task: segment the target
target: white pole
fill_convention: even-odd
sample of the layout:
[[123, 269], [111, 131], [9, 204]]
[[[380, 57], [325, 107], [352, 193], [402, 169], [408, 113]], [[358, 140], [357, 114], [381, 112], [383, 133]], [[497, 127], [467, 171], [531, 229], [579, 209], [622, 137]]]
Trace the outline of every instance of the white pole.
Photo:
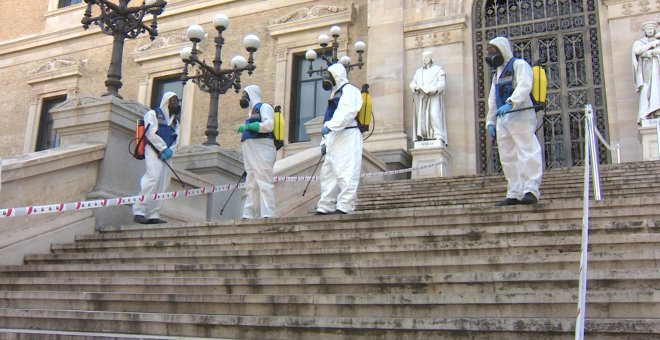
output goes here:
[[617, 164], [620, 164], [621, 162], [620, 147], [621, 147], [620, 144], [617, 143], [616, 147], [617, 159]]
[[656, 122], [656, 127], [657, 145], [658, 157], [660, 160], [660, 119], [657, 119]]
[[591, 104], [586, 104], [586, 113], [587, 123], [589, 134], [588, 136], [590, 144], [590, 151], [594, 190], [594, 196], [595, 200], [600, 201], [601, 199], [600, 176], [599, 171], [599, 161], [597, 151], [597, 144], [595, 126], [593, 112]]
[[589, 107], [585, 107], [585, 125], [584, 158], [584, 178], [583, 209], [582, 234], [579, 279], [579, 294], [575, 332], [575, 340], [584, 340], [584, 331], [586, 308], [587, 265], [588, 233], [589, 190], [589, 166], [591, 146], [594, 140], [590, 137], [593, 132], [589, 117]]

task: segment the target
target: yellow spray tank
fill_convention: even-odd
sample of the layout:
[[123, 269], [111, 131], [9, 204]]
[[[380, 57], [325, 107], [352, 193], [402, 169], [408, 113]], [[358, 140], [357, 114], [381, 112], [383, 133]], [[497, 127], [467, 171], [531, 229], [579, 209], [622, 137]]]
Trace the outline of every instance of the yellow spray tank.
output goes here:
[[274, 108], [274, 127], [273, 131], [274, 141], [275, 145], [278, 150], [284, 145], [285, 127], [285, 123], [283, 113], [281, 112], [281, 108], [279, 105]]
[[363, 132], [369, 131], [370, 126], [372, 119], [373, 114], [372, 109], [372, 99], [369, 93], [369, 85], [365, 83], [362, 87], [361, 92], [362, 100], [363, 102], [359, 112], [358, 113], [357, 118], [360, 131]]
[[533, 86], [531, 95], [534, 101], [534, 106], [537, 112], [544, 109], [546, 104], [547, 90], [547, 80], [546, 73], [538, 60], [532, 68], [533, 74]]

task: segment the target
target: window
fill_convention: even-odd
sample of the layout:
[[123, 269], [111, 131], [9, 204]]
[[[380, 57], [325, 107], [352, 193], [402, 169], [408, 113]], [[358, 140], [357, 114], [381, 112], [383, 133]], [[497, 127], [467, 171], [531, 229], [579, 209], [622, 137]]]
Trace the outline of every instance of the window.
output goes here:
[[78, 4], [82, 2], [82, 0], [59, 0], [58, 7], [59, 8], [61, 8], [69, 6], [76, 4]]
[[59, 139], [56, 133], [52, 128], [53, 120], [50, 111], [52, 108], [66, 100], [66, 94], [65, 96], [61, 96], [46, 98], [43, 99], [39, 122], [37, 139], [37, 143], [35, 151], [40, 151], [50, 149], [59, 146]]
[[163, 94], [167, 92], [172, 92], [176, 93], [182, 102], [183, 96], [183, 92], [184, 86], [180, 79], [180, 75], [175, 75], [173, 76], [168, 76], [154, 79], [153, 83], [152, 94], [150, 104], [151, 108], [154, 109], [160, 106], [160, 104]]
[[59, 8], [61, 8], [73, 5], [78, 4], [82, 2], [82, 0], [59, 0], [58, 7]]
[[[304, 124], [308, 121], [316, 117], [325, 115], [329, 93], [322, 88], [321, 74], [315, 73], [310, 76], [307, 72], [309, 65], [309, 61], [305, 60], [304, 55], [294, 55], [293, 61], [295, 66], [293, 76], [292, 102], [290, 134], [289, 138], [291, 142], [303, 142], [311, 140], [305, 130]], [[327, 66], [326, 62], [319, 57], [313, 63], [313, 68], [318, 69], [323, 66]]]

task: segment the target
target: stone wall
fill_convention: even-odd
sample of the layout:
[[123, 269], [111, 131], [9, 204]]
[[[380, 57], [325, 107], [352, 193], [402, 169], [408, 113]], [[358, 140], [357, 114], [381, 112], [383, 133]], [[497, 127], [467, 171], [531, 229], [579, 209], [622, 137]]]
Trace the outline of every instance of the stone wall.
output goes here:
[[29, 0], [11, 1], [0, 1], [0, 21], [2, 24], [2, 30], [0, 30], [0, 42], [40, 33], [43, 29], [45, 20], [44, 15], [48, 7], [48, 2], [43, 0]]
[[[474, 123], [472, 16], [474, 1], [446, 0], [370, 0], [320, 1], [298, 0], [260, 1], [171, 1], [159, 21], [160, 37], [184, 37], [187, 27], [194, 23], [203, 25], [209, 37], [201, 43], [202, 58], [210, 63], [213, 59], [215, 30], [209, 24], [216, 13], [225, 13], [231, 20], [224, 36], [226, 43], [222, 53], [226, 66], [235, 54], [246, 55], [241, 42], [246, 33], [260, 36], [262, 46], [255, 56], [257, 68], [252, 76], [243, 75], [242, 85], [259, 84], [266, 100], [283, 107], [287, 121], [291, 114], [291, 58], [314, 46], [314, 36], [329, 29], [331, 15], [300, 15], [320, 6], [349, 6], [353, 9], [350, 21], [344, 24], [348, 33], [346, 44], [353, 60], [352, 44], [358, 39], [367, 42], [366, 68], [350, 72], [350, 81], [357, 84], [370, 83], [377, 123], [376, 132], [364, 146], [390, 166], [410, 166], [408, 151], [412, 146], [409, 135], [412, 128], [411, 97], [407, 87], [415, 68], [420, 66], [422, 50], [430, 49], [447, 74], [447, 122], [449, 126], [449, 151], [452, 155], [451, 174], [476, 173], [476, 139]], [[32, 151], [36, 136], [35, 129], [42, 99], [54, 95], [98, 95], [105, 92], [104, 84], [112, 48], [112, 38], [100, 33], [97, 26], [84, 31], [80, 25], [84, 4], [52, 11], [53, 1], [21, 1], [20, 12], [3, 1], [0, 5], [0, 19], [4, 24], [0, 39], [0, 126], [6, 127], [0, 137], [0, 157], [10, 157]], [[632, 83], [630, 48], [633, 41], [641, 37], [641, 22], [660, 19], [660, 1], [608, 0], [593, 2], [598, 6], [609, 123], [608, 132], [612, 143], [621, 143], [624, 161], [640, 160], [641, 151], [634, 115], [638, 101]], [[140, 59], [143, 49], [150, 44], [149, 36], [141, 35], [138, 39], [125, 41], [121, 95], [126, 99], [148, 104], [152, 77], [178, 73], [183, 65], [178, 59], [178, 50], [188, 43], [183, 39], [164, 49], [157, 61]], [[238, 105], [239, 94], [231, 92], [221, 96], [218, 143], [238, 151], [241, 143], [235, 129], [246, 117]], [[187, 143], [195, 145], [204, 142], [210, 95], [189, 84], [189, 120], [186, 124]], [[81, 70], [65, 82], [53, 71], [52, 77], [29, 83], [32, 72], [58, 60], [76, 63]], [[303, 41], [295, 45], [287, 32], [273, 33], [273, 19], [287, 18], [286, 23], [304, 22], [305, 31], [298, 32]], [[290, 145], [290, 155], [311, 145]], [[58, 88], [54, 81], [68, 84]]]
[[[54, 91], [41, 93], [26, 82], [27, 75], [54, 60], [64, 60], [85, 63], [74, 90], [68, 91], [68, 95], [99, 95], [105, 92], [105, 81], [112, 48], [112, 38], [102, 34], [96, 25], [85, 31], [79, 23], [85, 6], [79, 5], [49, 13], [48, 34], [36, 38], [12, 42], [8, 41], [20, 37], [18, 32], [3, 30], [6, 39], [0, 39], [0, 47], [5, 46], [0, 52], [0, 84], [4, 91], [0, 98], [0, 123], [8, 128], [0, 138], [0, 157], [14, 156], [34, 150], [30, 148], [36, 135], [32, 132], [39, 114], [41, 99], [61, 92]], [[254, 55], [257, 68], [252, 76], [243, 73], [242, 85], [259, 84], [266, 100], [283, 106], [285, 116], [290, 117], [290, 108], [282, 103], [274, 102], [276, 57], [274, 50], [274, 41], [269, 35], [267, 28], [271, 19], [281, 17], [300, 9], [325, 4], [334, 4], [334, 1], [281, 1], [275, 4], [269, 1], [246, 2], [240, 1], [226, 1], [219, 5], [208, 4], [200, 1], [194, 4], [172, 1], [159, 20], [159, 32], [161, 36], [174, 35], [184, 36], [189, 25], [195, 23], [202, 25], [209, 36], [199, 46], [203, 53], [200, 57], [211, 64], [215, 50], [213, 39], [217, 34], [211, 23], [212, 17], [218, 13], [225, 13], [230, 19], [229, 28], [224, 32], [225, 44], [222, 53], [225, 68], [234, 55], [248, 56], [241, 43], [245, 34], [257, 34], [262, 42], [260, 50]], [[140, 88], [145, 68], [135, 61], [134, 52], [151, 42], [148, 36], [143, 34], [134, 40], [126, 40], [123, 57], [122, 87], [119, 91], [123, 98], [148, 104], [150, 92], [141, 97]], [[236, 150], [240, 149], [240, 140], [234, 129], [246, 118], [238, 103], [239, 95], [232, 90], [220, 98], [218, 143]], [[195, 85], [192, 96], [192, 117], [190, 127], [190, 144], [199, 144], [204, 141], [209, 107], [209, 94], [200, 91]], [[367, 11], [366, 0], [353, 1], [356, 14], [348, 30], [349, 42], [367, 38]], [[350, 80], [360, 85], [365, 82], [366, 69], [351, 72]], [[182, 70], [184, 64], [178, 61], [178, 51], [173, 62], [180, 64], [170, 71], [173, 75]], [[43, 23], [28, 25], [36, 32], [43, 31]], [[8, 16], [12, 11], [6, 8], [0, 8], [0, 15]], [[42, 18], [46, 8], [32, 10]], [[55, 24], [59, 20], [62, 29], [58, 31]]]

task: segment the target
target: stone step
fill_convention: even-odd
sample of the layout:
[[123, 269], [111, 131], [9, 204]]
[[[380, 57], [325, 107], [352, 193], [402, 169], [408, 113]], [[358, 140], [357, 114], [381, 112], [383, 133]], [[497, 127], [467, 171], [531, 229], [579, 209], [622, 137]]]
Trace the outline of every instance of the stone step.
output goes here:
[[[382, 245], [353, 245], [317, 247], [313, 243], [305, 248], [278, 248], [218, 250], [175, 250], [158, 248], [137, 250], [133, 252], [63, 253], [26, 255], [24, 262], [30, 264], [81, 263], [244, 263], [280, 263], [330, 261], [352, 261], [377, 258], [401, 258], [412, 259], [423, 256], [534, 254], [542, 250], [546, 252], [564, 252], [579, 251], [581, 243], [580, 235], [573, 236], [539, 236], [509, 239], [498, 238], [479, 240], [460, 240], [448, 242], [432, 239], [425, 242], [409, 242], [405, 239]], [[660, 233], [631, 235], [593, 235], [590, 239], [590, 252], [608, 251], [622, 251], [640, 249], [656, 249], [660, 240]]]
[[[660, 171], [660, 161], [639, 162], [604, 165], [600, 165], [600, 174], [601, 182], [613, 178], [640, 176], [656, 176]], [[387, 180], [383, 182], [370, 182], [361, 183], [360, 188], [376, 188], [381, 187], [390, 188], [398, 185], [417, 184], [421, 186], [448, 183], [453, 183], [475, 185], [481, 185], [484, 175], [461, 175], [441, 178], [430, 178], [399, 180]], [[573, 168], [545, 170], [542, 181], [545, 182], [563, 181], [565, 180], [574, 181], [583, 184], [584, 167], [571, 167]], [[485, 175], [485, 183], [491, 183], [498, 182], [507, 183], [502, 173]]]
[[[542, 202], [534, 206], [491, 207], [507, 191], [503, 175], [473, 176], [361, 184], [357, 213], [344, 216], [311, 216], [240, 221], [103, 227], [98, 234], [77, 237], [75, 243], [52, 245], [53, 254], [26, 256], [27, 266], [0, 266], [0, 326], [15, 330], [0, 333], [16, 337], [90, 339], [106, 331], [114, 334], [180, 337], [294, 339], [565, 339], [573, 336], [577, 300], [582, 214], [582, 169], [547, 170], [542, 183]], [[590, 201], [590, 245], [586, 337], [596, 339], [660, 339], [660, 270], [656, 264], [660, 254], [660, 180], [660, 161], [601, 167], [602, 202]]]
[[[434, 191], [435, 189], [470, 190], [480, 189], [488, 191], [499, 190], [506, 187], [507, 183], [506, 179], [501, 174], [496, 176], [476, 176], [424, 179], [401, 180], [370, 183], [366, 182], [359, 186], [360, 193], [382, 193], [403, 191], [412, 188], [421, 192]], [[655, 173], [651, 172], [624, 172], [611, 176], [600, 176], [600, 185], [605, 185], [611, 186], [622, 185], [627, 185], [656, 184], [658, 175], [656, 174], [660, 169], [658, 168]], [[544, 175], [540, 189], [562, 188], [573, 186], [583, 187], [584, 183], [582, 174], [576, 175], [571, 173], [570, 175], [550, 177]]]
[[[430, 197], [442, 197], [446, 196], [454, 198], [467, 197], [474, 199], [480, 199], [485, 201], [491, 198], [498, 198], [506, 193], [506, 185], [496, 188], [488, 187], [484, 188], [478, 187], [471, 188], [467, 187], [426, 187], [422, 188], [410, 187], [403, 187], [386, 191], [381, 190], [375, 191], [360, 191], [358, 195], [360, 201], [366, 201], [384, 199], [418, 199]], [[646, 183], [642, 182], [638, 183], [627, 180], [622, 180], [621, 182], [613, 183], [601, 183], [601, 195], [606, 198], [632, 196], [637, 190], [641, 193], [652, 194], [657, 193], [660, 187], [660, 183], [652, 182]], [[542, 198], [547, 199], [582, 197], [584, 188], [580, 185], [576, 185], [572, 183], [562, 183], [561, 185], [549, 186], [540, 188]], [[589, 195], [593, 196], [593, 187]]]
[[[246, 294], [210, 294], [204, 293], [184, 294], [102, 292], [20, 291], [10, 291], [0, 292], [0, 304], [1, 308], [66, 310], [158, 313], [226, 315], [231, 314], [257, 316], [336, 316], [351, 315], [357, 317], [426, 317], [430, 315], [436, 317], [452, 317], [458, 315], [500, 318], [521, 317], [563, 317], [575, 312], [577, 301], [577, 290], [571, 291], [564, 290], [549, 291], [520, 292], [415, 294], [375, 294], [363, 295], [341, 294], [304, 294], [298, 295]], [[587, 315], [592, 318], [622, 317], [643, 318], [660, 314], [660, 294], [653, 290], [639, 290], [637, 291], [589, 292]]]
[[[404, 196], [409, 196], [412, 191], [416, 194], [442, 193], [446, 194], [465, 193], [494, 195], [499, 193], [506, 192], [506, 181], [496, 181], [482, 185], [475, 180], [474, 182], [446, 183], [440, 181], [427, 183], [405, 182], [390, 185], [386, 182], [379, 186], [360, 186], [358, 193], [358, 197], [386, 196], [395, 197]], [[657, 175], [640, 175], [601, 179], [601, 189], [604, 194], [617, 194], [616, 190], [621, 189], [625, 189], [631, 187], [657, 189]], [[572, 192], [576, 190], [583, 191], [583, 180], [572, 179], [558, 179], [554, 181], [546, 180], [541, 184], [540, 190], [543, 195], [554, 193]], [[594, 187], [591, 183], [589, 187]]]
[[[101, 228], [101, 233], [92, 235], [78, 235], [75, 241], [93, 241], [104, 240], [177, 238], [218, 235], [276, 234], [289, 235], [295, 232], [327, 231], [333, 233], [345, 230], [382, 230], [408, 229], [415, 225], [434, 226], [438, 229], [485, 225], [513, 225], [535, 223], [549, 226], [556, 223], [567, 224], [581, 224], [583, 215], [582, 210], [582, 200], [564, 200], [527, 206], [494, 207], [490, 206], [472, 207], [445, 207], [440, 210], [436, 207], [430, 207], [392, 210], [379, 212], [359, 212], [347, 215], [308, 216], [271, 219], [224, 221], [213, 223], [199, 223], [110, 226]], [[590, 221], [594, 224], [631, 219], [660, 219], [660, 211], [656, 208], [660, 203], [660, 196], [654, 195], [645, 197], [608, 199], [590, 202]]]
[[[8, 323], [20, 325], [12, 328], [58, 328], [66, 330], [87, 331], [111, 328], [113, 332], [192, 336], [203, 334], [209, 337], [219, 337], [289, 339], [293, 336], [300, 338], [343, 339], [347, 337], [363, 339], [370, 338], [432, 338], [441, 339], [465, 337], [465, 333], [477, 332], [482, 338], [511, 339], [558, 339], [558, 335], [564, 338], [574, 335], [574, 317], [554, 318], [533, 318], [429, 317], [424, 318], [348, 317], [251, 316], [233, 315], [177, 314], [92, 311], [68, 311], [41, 309], [12, 309], [0, 308], [0, 327]], [[660, 333], [660, 320], [652, 319], [588, 318], [585, 324], [586, 338], [598, 338], [600, 334], [607, 333], [622, 337], [654, 337]]]
[[[420, 191], [410, 188], [396, 192], [373, 192], [359, 193], [356, 209], [361, 211], [376, 209], [373, 207], [390, 206], [394, 208], [423, 206], [456, 205], [472, 206], [491, 205], [503, 199], [507, 192], [504, 186], [501, 190], [471, 189], [464, 189], [456, 190], [444, 188], [438, 189], [426, 189], [426, 191]], [[609, 199], [616, 197], [643, 197], [655, 194], [660, 191], [660, 182], [656, 184], [618, 185], [611, 186], [604, 183], [601, 187], [602, 197]], [[575, 200], [583, 198], [583, 188], [579, 186], [568, 186], [561, 188], [541, 189], [541, 202], [545, 203], [557, 200]], [[593, 190], [589, 194], [593, 200]]]
[[[28, 329], [4, 329], [0, 328], [0, 340], [88, 340], [120, 340], [124, 339], [154, 340], [202, 340], [211, 338], [192, 337], [186, 336], [185, 338], [178, 336], [152, 335], [144, 334], [122, 334], [110, 332], [103, 333], [97, 332], [84, 332], [48, 330]], [[215, 340], [228, 340], [230, 339], [212, 338]]]
[[[67, 264], [51, 265], [35, 264], [16, 266], [1, 266], [0, 270], [5, 278], [14, 277], [250, 277], [321, 276], [350, 276], [405, 275], [486, 271], [490, 270], [501, 271], [520, 270], [524, 271], [539, 270], [561, 270], [579, 268], [580, 252], [563, 252], [561, 253], [535, 253], [523, 255], [494, 255], [430, 257], [417, 257], [413, 260], [402, 258], [379, 258], [346, 262], [274, 263], [267, 262], [254, 264], [236, 263], [156, 264]], [[636, 249], [631, 251], [621, 252], [589, 252], [589, 269], [599, 269], [634, 268], [643, 269], [655, 266], [656, 259], [660, 257], [660, 250], [652, 249], [642, 250]]]
[[[560, 290], [565, 289], [576, 290], [578, 281], [578, 269], [570, 270], [535, 271], [498, 271], [447, 273], [436, 272], [432, 274], [368, 276], [341, 276], [333, 277], [319, 276], [297, 277], [226, 277], [222, 278], [206, 277], [60, 277], [0, 278], [0, 291], [53, 291], [164, 293], [249, 294], [343, 294], [347, 292], [354, 294], [382, 294], [399, 293], [422, 294], [471, 293], [490, 293], [498, 291], [515, 292], [526, 292], [542, 290]], [[645, 289], [660, 290], [660, 269], [624, 269], [598, 269], [589, 271], [589, 288], [591, 292], [600, 291], [635, 290]]]
[[[144, 251], [148, 249], [186, 251], [251, 249], [306, 248], [311, 244], [316, 247], [358, 244], [371, 245], [405, 244], [423, 242], [433, 242], [441, 238], [444, 242], [453, 242], [467, 240], [479, 240], [484, 241], [497, 238], [504, 238], [542, 236], [581, 236], [581, 225], [571, 224], [493, 226], [476, 224], [470, 227], [446, 229], [439, 229], [430, 219], [426, 223], [418, 219], [405, 219], [395, 226], [389, 227], [385, 230], [370, 223], [358, 230], [334, 230], [311, 228], [305, 231], [278, 233], [239, 234], [240, 230], [235, 230], [236, 234], [173, 233], [168, 239], [162, 233], [156, 237], [144, 235], [136, 235], [131, 239], [115, 240], [111, 239], [94, 241], [90, 239], [86, 241], [66, 244], [53, 244], [50, 249], [54, 253], [80, 253], [89, 252]], [[627, 234], [635, 232], [660, 232], [660, 220], [638, 220], [640, 221], [605, 222], [590, 225], [591, 235], [608, 234]]]

